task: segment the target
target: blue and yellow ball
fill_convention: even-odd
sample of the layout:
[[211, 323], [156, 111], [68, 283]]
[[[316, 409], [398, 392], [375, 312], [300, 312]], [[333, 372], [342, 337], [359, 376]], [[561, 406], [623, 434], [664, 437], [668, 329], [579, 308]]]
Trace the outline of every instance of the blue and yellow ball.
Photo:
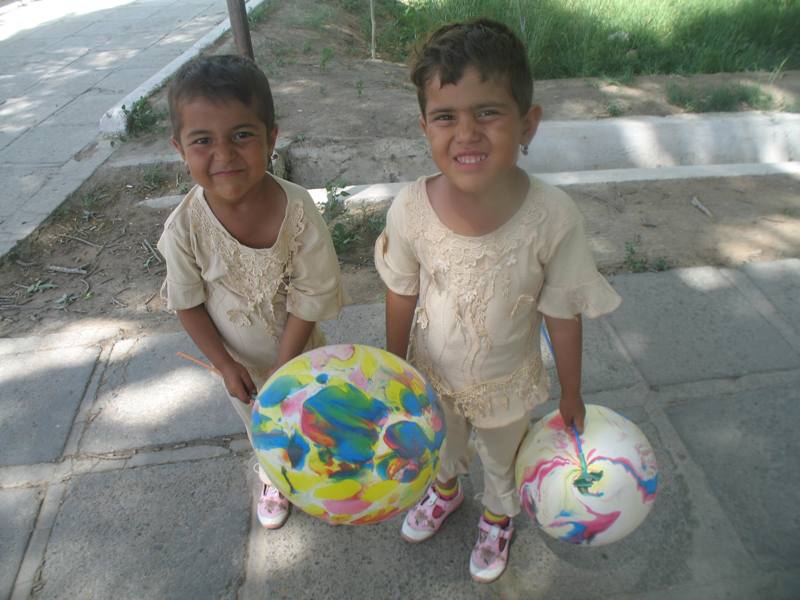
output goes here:
[[445, 433], [445, 423], [433, 390], [411, 365], [391, 353], [364, 345], [335, 345], [312, 350], [288, 362], [272, 375], [258, 394], [252, 417], [253, 441], [260, 464], [275, 486], [296, 506], [310, 514], [336, 524], [367, 524], [389, 519], [413, 506], [431, 484], [439, 467], [439, 452]]

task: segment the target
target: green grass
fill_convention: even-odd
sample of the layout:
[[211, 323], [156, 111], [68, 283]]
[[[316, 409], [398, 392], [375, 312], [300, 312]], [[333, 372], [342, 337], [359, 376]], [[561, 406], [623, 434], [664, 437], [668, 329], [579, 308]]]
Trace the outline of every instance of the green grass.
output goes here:
[[126, 119], [126, 133], [131, 136], [135, 137], [158, 130], [160, 120], [167, 115], [162, 111], [156, 110], [150, 103], [147, 98], [142, 97], [135, 101], [129, 109], [124, 105], [121, 107]]
[[[376, 0], [379, 51], [392, 58], [402, 60], [407, 57], [410, 48], [442, 23], [484, 16], [505, 22], [522, 38], [528, 50], [535, 76], [539, 78], [610, 76], [627, 79], [639, 74], [685, 74], [763, 70], [800, 68], [800, 0], [564, 0]], [[360, 10], [365, 33], [369, 31], [368, 11]], [[353, 2], [339, 1], [346, 7]]]
[[770, 110], [775, 107], [775, 103], [771, 95], [765, 92], [759, 86], [742, 84], [732, 84], [701, 91], [691, 86], [682, 87], [675, 84], [670, 84], [667, 89], [667, 99], [672, 104], [681, 107], [689, 112], [729, 112], [752, 109], [757, 110]]

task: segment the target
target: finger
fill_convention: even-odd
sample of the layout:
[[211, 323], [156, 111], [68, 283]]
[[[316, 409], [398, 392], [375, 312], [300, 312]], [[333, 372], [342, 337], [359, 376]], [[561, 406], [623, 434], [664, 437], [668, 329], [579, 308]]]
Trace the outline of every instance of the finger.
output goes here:
[[248, 395], [251, 399], [254, 398], [258, 391], [256, 386], [249, 374], [246, 372], [244, 376], [244, 382]]
[[578, 414], [575, 418], [575, 424], [578, 431], [581, 435], [584, 431], [584, 423], [585, 415], [583, 414]]
[[573, 419], [571, 415], [563, 411], [559, 411], [561, 412], [562, 419], [564, 423], [564, 429], [568, 431], [570, 430], [572, 425]]

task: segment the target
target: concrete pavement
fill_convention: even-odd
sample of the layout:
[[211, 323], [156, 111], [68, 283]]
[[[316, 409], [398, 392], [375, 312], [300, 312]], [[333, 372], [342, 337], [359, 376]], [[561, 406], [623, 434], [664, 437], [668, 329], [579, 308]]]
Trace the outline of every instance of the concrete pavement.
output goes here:
[[[0, 597], [25, 598], [214, 598], [648, 598], [796, 598], [800, 593], [800, 543], [797, 536], [800, 487], [795, 476], [800, 440], [793, 428], [800, 417], [800, 259], [751, 265], [739, 270], [700, 268], [613, 277], [612, 283], [625, 300], [617, 313], [586, 324], [585, 400], [609, 406], [636, 421], [653, 444], [660, 468], [660, 489], [653, 512], [638, 530], [620, 543], [588, 550], [548, 539], [521, 516], [507, 574], [490, 587], [470, 582], [467, 563], [479, 512], [480, 466], [473, 466], [465, 505], [432, 541], [412, 547], [398, 536], [399, 521], [364, 527], [331, 527], [296, 510], [283, 529], [267, 533], [254, 519], [254, 462], [242, 429], [213, 376], [175, 356], [177, 349], [197, 354], [183, 333], [118, 338], [113, 329], [88, 328], [69, 334], [0, 340], [0, 548]], [[330, 342], [384, 343], [381, 305], [349, 306], [338, 320], [324, 325]], [[555, 407], [552, 400], [538, 414]]]
[[112, 153], [110, 142], [99, 135], [98, 124], [104, 112], [192, 45], [227, 17], [226, 0], [44, 0], [32, 1], [20, 0], [0, 6], [0, 178], [4, 182], [0, 192], [0, 257], [31, 232]]

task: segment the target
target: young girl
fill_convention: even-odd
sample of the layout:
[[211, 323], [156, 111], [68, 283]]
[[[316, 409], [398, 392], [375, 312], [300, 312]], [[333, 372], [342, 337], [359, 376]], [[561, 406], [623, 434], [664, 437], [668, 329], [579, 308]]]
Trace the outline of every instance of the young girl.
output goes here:
[[[272, 96], [267, 78], [251, 60], [236, 56], [214, 56], [193, 60], [179, 69], [168, 93], [173, 136], [171, 142], [186, 163], [196, 184], [166, 221], [158, 246], [167, 263], [167, 276], [162, 292], [191, 338], [221, 374], [230, 397], [249, 433], [252, 397], [275, 369], [305, 350], [325, 344], [315, 322], [336, 317], [343, 303], [338, 263], [327, 228], [308, 193], [300, 187], [266, 173], [277, 135]], [[279, 528], [288, 516], [288, 502], [258, 469], [263, 485], [257, 512], [263, 527]]]
[[548, 382], [540, 354], [539, 327], [544, 316], [552, 341], [562, 391], [560, 407], [566, 426], [582, 430], [585, 411], [580, 393], [581, 363], [581, 313], [594, 317], [614, 310], [621, 299], [596, 270], [577, 208], [566, 194], [526, 174], [516, 164], [519, 150], [526, 154], [541, 117], [541, 108], [532, 104], [532, 77], [523, 45], [506, 26], [487, 20], [445, 26], [433, 34], [418, 53], [411, 71], [421, 109], [421, 125], [440, 173], [421, 178], [399, 193], [388, 212], [386, 229], [376, 243], [375, 266], [388, 288], [386, 308], [388, 350], [409, 358], [429, 379], [439, 395], [448, 428], [441, 469], [431, 491], [406, 515], [401, 534], [410, 543], [430, 538], [464, 499], [457, 477], [468, 472], [468, 440], [473, 430], [484, 473], [483, 514], [478, 525], [478, 537], [470, 558], [470, 573], [476, 581], [492, 582], [505, 570], [513, 527], [511, 519], [520, 509], [514, 482], [514, 459], [529, 422], [531, 409], [548, 398]]

